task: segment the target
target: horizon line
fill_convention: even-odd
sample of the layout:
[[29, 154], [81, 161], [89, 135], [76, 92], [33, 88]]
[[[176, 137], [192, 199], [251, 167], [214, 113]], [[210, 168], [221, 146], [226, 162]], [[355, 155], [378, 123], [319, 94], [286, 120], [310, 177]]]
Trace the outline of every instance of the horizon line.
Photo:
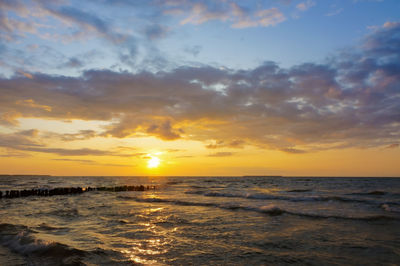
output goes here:
[[356, 176], [341, 176], [319, 175], [198, 175], [200, 176], [194, 175], [62, 175], [40, 174], [0, 174], [0, 177], [5, 176], [26, 176], [49, 177], [161, 177], [197, 177], [201, 178], [214, 177], [219, 177], [223, 178], [228, 177], [239, 177], [248, 178], [255, 177], [276, 178], [400, 178], [400, 176], [362, 176], [358, 175]]

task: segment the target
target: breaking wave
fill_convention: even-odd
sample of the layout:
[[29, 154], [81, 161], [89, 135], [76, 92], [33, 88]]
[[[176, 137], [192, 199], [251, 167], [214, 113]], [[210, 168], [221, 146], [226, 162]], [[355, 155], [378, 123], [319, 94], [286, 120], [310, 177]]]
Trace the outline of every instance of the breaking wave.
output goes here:
[[[123, 258], [121, 254], [117, 252], [109, 250], [105, 250], [98, 248], [92, 251], [86, 251], [71, 247], [61, 243], [39, 239], [34, 236], [35, 231], [24, 225], [15, 225], [6, 223], [2, 223], [0, 226], [0, 245], [7, 247], [12, 251], [25, 257], [27, 261], [27, 265], [41, 265], [45, 266], [62, 265], [85, 265], [88, 260], [102, 265], [132, 265], [132, 262]], [[38, 227], [46, 227], [51, 231], [53, 227], [46, 225], [41, 225]], [[111, 258], [110, 253], [114, 253], [112, 257], [121, 257], [121, 259], [115, 260]]]
[[82, 264], [81, 258], [85, 255], [85, 251], [79, 250], [57, 242], [46, 241], [36, 238], [31, 234], [35, 232], [24, 225], [0, 224], [0, 244], [7, 247], [12, 250], [12, 251], [30, 258], [34, 260], [35, 257], [41, 258], [45, 257], [48, 265], [56, 264], [77, 265]]

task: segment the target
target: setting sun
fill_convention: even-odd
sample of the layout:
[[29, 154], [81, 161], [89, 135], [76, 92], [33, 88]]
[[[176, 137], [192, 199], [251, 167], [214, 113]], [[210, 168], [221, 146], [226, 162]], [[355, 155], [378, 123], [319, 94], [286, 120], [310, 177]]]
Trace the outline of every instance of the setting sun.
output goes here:
[[148, 161], [147, 166], [149, 168], [154, 168], [158, 167], [160, 163], [160, 159], [158, 157], [152, 156], [151, 157]]

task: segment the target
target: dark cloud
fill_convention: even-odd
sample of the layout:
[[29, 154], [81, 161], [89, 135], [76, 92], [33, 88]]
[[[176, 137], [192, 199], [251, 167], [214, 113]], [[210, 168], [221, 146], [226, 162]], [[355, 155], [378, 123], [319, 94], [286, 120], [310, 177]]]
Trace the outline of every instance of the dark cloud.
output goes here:
[[32, 152], [49, 153], [58, 155], [63, 156], [89, 156], [87, 155], [94, 156], [118, 156], [118, 155], [112, 152], [101, 150], [85, 148], [77, 149], [69, 149], [57, 148], [37, 147], [26, 147], [20, 148], [20, 150]]
[[160, 125], [156, 124], [152, 124], [146, 129], [146, 133], [148, 133], [156, 136], [160, 138], [160, 139], [169, 140], [174, 140], [180, 138], [179, 131], [181, 131], [182, 134], [184, 132], [180, 130], [175, 130], [171, 127], [171, 124], [169, 120], [166, 121]]
[[76, 22], [76, 23], [88, 26], [95, 28], [98, 32], [103, 33], [107, 33], [109, 30], [107, 23], [95, 15], [72, 7], [63, 6], [63, 7], [56, 9], [52, 9], [51, 12], [57, 16], [67, 20], [70, 21]]
[[306, 151], [298, 149], [290, 148], [284, 148], [280, 150], [287, 153], [298, 154], [306, 153]]
[[27, 130], [19, 131], [17, 134], [17, 135], [29, 137], [35, 137], [37, 136], [39, 131], [35, 129], [29, 129], [31, 130]]
[[370, 35], [365, 39], [364, 46], [365, 51], [370, 55], [378, 56], [383, 57], [389, 56], [390, 57], [394, 57], [398, 59], [400, 58], [400, 38], [396, 32], [400, 26], [400, 22], [386, 22], [383, 27], [378, 29], [374, 34]]
[[38, 134], [37, 130], [32, 129], [32, 130], [17, 131], [17, 132], [6, 134], [0, 132], [0, 148], [4, 149], [8, 152], [2, 157], [6, 157], [8, 155], [12, 157], [16, 154], [19, 156], [26, 155], [26, 152], [32, 152], [47, 153], [54, 154], [62, 156], [89, 156], [87, 155], [96, 156], [117, 156], [126, 157], [137, 156], [134, 154], [130, 154], [112, 151], [103, 150], [86, 148], [74, 149], [56, 148], [48, 147], [44, 144], [37, 138]]
[[129, 37], [119, 33], [112, 29], [110, 22], [104, 20], [98, 16], [93, 13], [87, 12], [73, 7], [67, 6], [55, 7], [52, 5], [41, 5], [45, 10], [55, 17], [67, 23], [67, 24], [72, 23], [78, 25], [77, 31], [73, 34], [77, 36], [82, 36], [82, 34], [89, 32], [94, 32], [103, 37], [109, 40], [114, 43], [120, 43], [125, 41]]
[[70, 58], [64, 63], [59, 67], [65, 68], [63, 67], [68, 68], [80, 68], [84, 66], [84, 63], [79, 59], [75, 57], [72, 57]]
[[[165, 140], [190, 139], [203, 141], [211, 148], [251, 145], [293, 153], [299, 153], [334, 148], [387, 146], [400, 140], [400, 65], [398, 44], [400, 37], [400, 24], [390, 23], [369, 35], [359, 50], [338, 54], [325, 63], [307, 63], [284, 69], [273, 62], [266, 62], [257, 68], [244, 70], [232, 70], [208, 66], [190, 67], [181, 67], [168, 71], [150, 72], [144, 71], [135, 73], [100, 70], [85, 71], [80, 77], [55, 76], [37, 73], [26, 73], [7, 78], [0, 78], [0, 123], [16, 125], [18, 117], [32, 117], [51, 119], [103, 120], [111, 122], [97, 135], [122, 138], [129, 136], [154, 136]], [[68, 155], [68, 153], [82, 154], [97, 153], [91, 150], [64, 151], [51, 149], [46, 152]], [[65, 135], [71, 139], [84, 137], [84, 131], [76, 135]], [[95, 132], [88, 132], [87, 137], [92, 137]]]
[[45, 132], [47, 133], [42, 134], [44, 138], [54, 138], [59, 139], [63, 141], [67, 141], [84, 140], [96, 137], [98, 134], [96, 131], [92, 130], [80, 130], [79, 132], [75, 133], [67, 133], [63, 134], [50, 132]]
[[154, 24], [146, 27], [144, 32], [146, 37], [150, 40], [154, 40], [163, 38], [167, 35], [168, 31], [169, 31], [167, 27], [158, 24]]
[[0, 133], [0, 147], [7, 149], [23, 150], [29, 148], [37, 148], [42, 146], [41, 144], [32, 139], [32, 137], [36, 136], [36, 130], [27, 130], [25, 131], [18, 131], [11, 134]]
[[206, 145], [206, 148], [211, 149], [226, 148], [224, 147], [235, 148], [243, 148], [245, 144], [245, 142], [244, 140], [237, 139], [227, 142], [223, 140], [218, 140]]

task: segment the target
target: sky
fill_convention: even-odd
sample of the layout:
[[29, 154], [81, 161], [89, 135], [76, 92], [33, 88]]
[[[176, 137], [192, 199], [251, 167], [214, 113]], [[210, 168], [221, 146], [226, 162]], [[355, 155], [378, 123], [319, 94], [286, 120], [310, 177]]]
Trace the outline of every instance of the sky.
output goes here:
[[164, 0], [91, 0], [85, 1], [51, 0], [1, 0], [0, 5], [0, 174], [105, 175], [205, 176], [211, 175], [360, 176], [400, 176], [400, 1], [396, 0]]

